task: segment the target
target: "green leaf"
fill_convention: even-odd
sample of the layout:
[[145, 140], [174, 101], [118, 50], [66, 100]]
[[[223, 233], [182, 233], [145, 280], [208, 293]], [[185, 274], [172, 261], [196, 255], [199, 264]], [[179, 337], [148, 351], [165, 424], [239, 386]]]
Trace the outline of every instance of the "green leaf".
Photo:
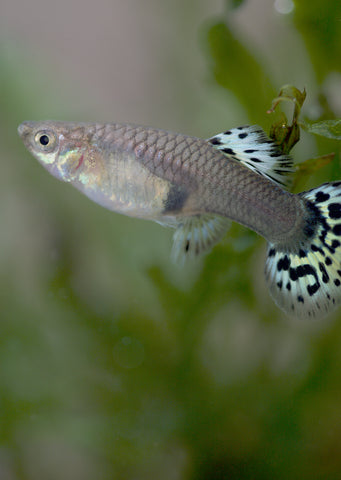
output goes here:
[[329, 164], [333, 161], [335, 157], [335, 153], [331, 153], [315, 158], [308, 159], [303, 162], [296, 165], [296, 171], [295, 178], [293, 186], [293, 190], [297, 190], [299, 191], [302, 189], [300, 187], [305, 185], [308, 177], [314, 174], [320, 170], [320, 169]]
[[266, 112], [270, 114], [273, 113], [278, 105], [282, 102], [291, 102], [294, 106], [294, 111], [291, 126], [288, 122], [286, 115], [282, 112], [279, 119], [273, 123], [270, 129], [270, 136], [282, 149], [283, 153], [288, 154], [293, 147], [300, 139], [300, 129], [297, 121], [302, 107], [306, 97], [306, 93], [305, 88], [302, 92], [292, 85], [286, 85], [281, 88], [278, 96], [272, 101], [272, 107]]
[[316, 0], [295, 0], [294, 19], [296, 25], [303, 37], [310, 55], [317, 77], [321, 81], [332, 71], [341, 71], [340, 53], [341, 37], [341, 4], [340, 0], [330, 0], [326, 1]]
[[306, 131], [313, 134], [318, 135], [336, 140], [341, 140], [341, 119], [337, 119], [335, 120], [326, 120], [318, 122], [312, 123], [304, 122], [300, 122], [301, 127]]
[[246, 0], [227, 0], [227, 4], [230, 9], [236, 9], [240, 7], [245, 1]]
[[264, 105], [269, 104], [275, 93], [265, 69], [239, 40], [229, 26], [223, 22], [219, 22], [209, 28], [207, 35], [210, 56], [212, 61], [212, 70], [218, 84], [234, 93], [238, 99], [248, 112], [251, 120], [256, 123], [260, 123], [264, 122]]
[[288, 125], [286, 117], [283, 113], [279, 121], [272, 124], [270, 130], [269, 137], [275, 141], [279, 145], [281, 149], [284, 154], [288, 154], [295, 144], [299, 141], [300, 137], [300, 130], [298, 124], [294, 121], [292, 125]]
[[294, 104], [293, 124], [296, 121], [300, 113], [301, 107], [302, 107], [306, 97], [306, 92], [304, 88], [302, 92], [292, 85], [284, 85], [281, 89], [278, 96], [273, 100], [271, 108], [267, 113], [273, 113], [278, 104], [283, 101], [286, 102], [290, 102]]

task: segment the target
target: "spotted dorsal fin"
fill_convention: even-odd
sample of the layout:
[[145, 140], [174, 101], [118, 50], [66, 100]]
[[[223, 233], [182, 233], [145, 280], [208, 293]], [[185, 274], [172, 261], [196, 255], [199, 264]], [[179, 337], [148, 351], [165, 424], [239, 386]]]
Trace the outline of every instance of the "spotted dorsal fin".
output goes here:
[[240, 162], [257, 173], [268, 178], [282, 187], [288, 187], [290, 183], [290, 179], [289, 175], [293, 172], [293, 163], [291, 157], [282, 154], [277, 144], [270, 140], [262, 129], [258, 126], [244, 126], [232, 129], [208, 139], [208, 142], [227, 156], [227, 157]]
[[178, 263], [183, 264], [188, 259], [194, 258], [204, 253], [208, 253], [214, 245], [220, 241], [227, 231], [230, 225], [230, 221], [226, 218], [211, 214], [203, 214], [190, 217], [185, 217], [181, 219], [176, 229], [173, 237], [172, 258]]

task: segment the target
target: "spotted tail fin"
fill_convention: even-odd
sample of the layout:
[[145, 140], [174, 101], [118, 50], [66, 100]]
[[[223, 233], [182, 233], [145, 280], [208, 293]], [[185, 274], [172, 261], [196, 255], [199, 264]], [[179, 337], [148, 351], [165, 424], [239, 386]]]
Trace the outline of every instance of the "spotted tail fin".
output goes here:
[[313, 220], [306, 232], [306, 240], [295, 248], [293, 245], [285, 249], [277, 249], [275, 245], [269, 245], [265, 270], [266, 279], [272, 296], [279, 307], [283, 309], [289, 316], [301, 318], [317, 318], [325, 316], [334, 310], [341, 302], [341, 181], [323, 184], [319, 187], [299, 194], [307, 203], [307, 207], [311, 212]]

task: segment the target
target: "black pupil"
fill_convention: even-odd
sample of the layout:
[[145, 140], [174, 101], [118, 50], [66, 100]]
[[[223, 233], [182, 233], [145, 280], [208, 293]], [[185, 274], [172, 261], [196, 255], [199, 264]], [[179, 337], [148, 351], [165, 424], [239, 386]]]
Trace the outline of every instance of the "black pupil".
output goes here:
[[46, 135], [42, 135], [39, 139], [40, 143], [44, 146], [48, 145], [49, 141], [49, 137]]

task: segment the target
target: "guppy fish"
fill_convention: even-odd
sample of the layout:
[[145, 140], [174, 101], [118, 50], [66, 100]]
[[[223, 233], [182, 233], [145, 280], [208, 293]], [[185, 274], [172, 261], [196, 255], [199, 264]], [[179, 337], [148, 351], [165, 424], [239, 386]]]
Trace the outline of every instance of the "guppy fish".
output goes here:
[[292, 194], [285, 190], [288, 174], [294, 169], [291, 158], [283, 155], [279, 149], [258, 126], [244, 126], [228, 130], [207, 140], [130, 124], [104, 123], [43, 122], [23, 122], [17, 129], [26, 147], [50, 173], [62, 181], [69, 182], [95, 202], [113, 211], [132, 216], [153, 220], [164, 225], [175, 227], [173, 255], [178, 258], [195, 256], [208, 250], [223, 237], [229, 227], [229, 219], [236, 221], [263, 236], [268, 242], [265, 276], [272, 296], [279, 307], [291, 317], [321, 317], [332, 311], [341, 301], [341, 181], [326, 183], [317, 188], [298, 194]]

